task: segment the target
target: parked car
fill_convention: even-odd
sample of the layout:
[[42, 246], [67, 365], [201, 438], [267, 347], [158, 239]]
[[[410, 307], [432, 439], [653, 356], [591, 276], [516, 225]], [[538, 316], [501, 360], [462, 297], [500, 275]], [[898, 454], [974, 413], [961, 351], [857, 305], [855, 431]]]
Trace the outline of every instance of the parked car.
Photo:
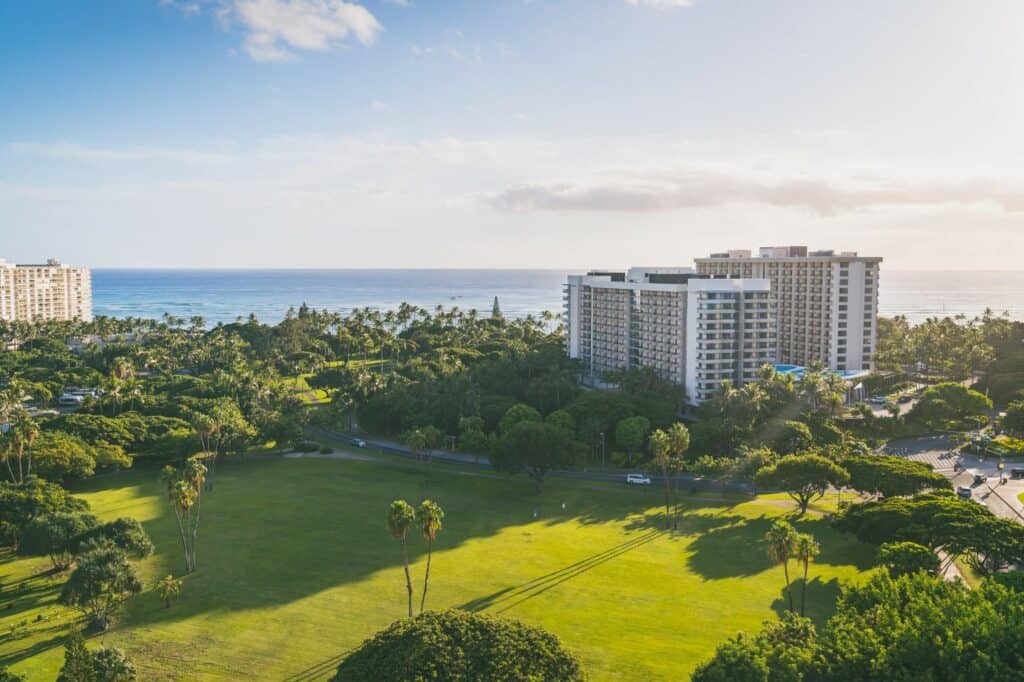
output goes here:
[[361, 448], [365, 448], [367, 445], [366, 441], [358, 438], [353, 438], [350, 442], [351, 445]]
[[626, 475], [626, 483], [633, 485], [651, 485], [651, 478], [647, 475], [636, 473], [631, 473]]
[[911, 402], [913, 399], [913, 397], [909, 395], [901, 395], [897, 400], [898, 403], [903, 404]]
[[1024, 479], [1024, 469], [1020, 468], [1011, 468], [1010, 475], [1011, 479], [1017, 480]]
[[975, 474], [973, 478], [974, 485], [980, 485], [986, 483], [988, 479], [986, 475], [980, 474]]
[[884, 405], [889, 399], [885, 396], [875, 396], [869, 399], [870, 404], [879, 405]]
[[970, 487], [963, 486], [959, 486], [956, 492], [959, 497], [966, 499], [972, 499], [972, 491]]

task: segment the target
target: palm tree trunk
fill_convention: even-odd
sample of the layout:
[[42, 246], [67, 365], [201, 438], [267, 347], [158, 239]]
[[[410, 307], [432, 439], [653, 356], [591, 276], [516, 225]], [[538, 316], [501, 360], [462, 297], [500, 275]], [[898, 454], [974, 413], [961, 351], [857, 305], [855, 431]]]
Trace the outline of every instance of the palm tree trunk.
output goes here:
[[428, 587], [430, 572], [432, 553], [432, 540], [428, 537], [428, 557], [426, 565], [423, 590], [421, 598], [420, 613], [423, 613]]
[[666, 530], [670, 529], [672, 521], [672, 517], [670, 509], [670, 483], [669, 481], [667, 467], [663, 467], [662, 471], [665, 487], [665, 505], [666, 513], [665, 526]]
[[804, 561], [804, 571], [802, 588], [801, 599], [801, 608], [800, 615], [805, 616], [806, 591], [809, 567], [809, 561]]
[[795, 613], [793, 602], [793, 599], [788, 571], [788, 558], [784, 563], [784, 568], [785, 582], [788, 601], [790, 613]]
[[402, 545], [404, 568], [407, 586], [408, 606], [408, 614], [409, 618], [413, 618], [413, 589], [411, 581], [407, 549], [406, 541], [405, 537], [402, 537]]

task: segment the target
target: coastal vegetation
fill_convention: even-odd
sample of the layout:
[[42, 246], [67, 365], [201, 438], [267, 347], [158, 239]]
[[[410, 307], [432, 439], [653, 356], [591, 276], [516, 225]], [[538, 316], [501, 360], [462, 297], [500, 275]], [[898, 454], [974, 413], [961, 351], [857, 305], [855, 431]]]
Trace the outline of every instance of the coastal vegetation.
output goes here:
[[[808, 367], [799, 381], [766, 365], [755, 383], [722, 386], [712, 399], [690, 410], [680, 388], [643, 369], [622, 370], [602, 377], [612, 388], [596, 391], [581, 385], [581, 368], [565, 354], [557, 317], [514, 319], [455, 309], [359, 310], [344, 316], [302, 307], [274, 326], [250, 318], [208, 329], [201, 318], [0, 325], [8, 350], [0, 355], [0, 415], [8, 426], [0, 437], [0, 538], [9, 548], [1, 558], [0, 665], [41, 680], [56, 677], [65, 640], [72, 666], [118, 658], [67, 639], [74, 630], [117, 649], [139, 676], [217, 677], [221, 666], [253, 676], [327, 678], [359, 643], [427, 635], [439, 628], [479, 626], [469, 615], [431, 616], [430, 608], [510, 617], [551, 634], [587, 675], [642, 679], [685, 676], [726, 642], [700, 675], [722, 671], [723, 661], [780, 660], [791, 670], [812, 670], [839, 623], [863, 622], [851, 605], [870, 574], [883, 571], [913, 583], [870, 583], [878, 593], [927, 590], [914, 582], [958, 564], [990, 582], [1024, 559], [1023, 528], [951, 493], [949, 481], [923, 464], [872, 452], [893, 434], [990, 428], [996, 405], [1006, 406], [1002, 434], [986, 447], [1014, 449], [1024, 408], [1024, 383], [1014, 384], [1024, 325], [993, 315], [974, 320], [883, 321], [878, 351], [884, 372], [863, 380], [869, 390], [912, 398], [913, 406], [846, 407], [848, 384], [822, 367]], [[650, 489], [624, 490], [599, 479], [621, 469], [661, 474]], [[743, 640], [728, 640], [739, 630], [750, 632], [775, 613], [784, 619]], [[788, 654], [774, 649], [781, 636], [798, 642]], [[928, 597], [951, 604], [962, 598], [952, 591]], [[386, 454], [363, 437], [414, 457]], [[526, 629], [533, 644], [550, 635]], [[323, 630], [341, 634], [324, 645]], [[442, 452], [464, 453], [451, 463]]]

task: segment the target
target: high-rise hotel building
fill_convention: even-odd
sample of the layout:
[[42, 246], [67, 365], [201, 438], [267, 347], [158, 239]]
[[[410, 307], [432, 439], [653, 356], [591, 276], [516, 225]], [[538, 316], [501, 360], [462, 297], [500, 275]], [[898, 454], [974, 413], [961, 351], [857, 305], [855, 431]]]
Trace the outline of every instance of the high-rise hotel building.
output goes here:
[[569, 275], [565, 297], [569, 355], [582, 361], [591, 380], [599, 381], [603, 372], [630, 367], [650, 367], [664, 378], [683, 385], [691, 402], [700, 402], [710, 397], [725, 379], [738, 386], [755, 379], [761, 366], [776, 362], [776, 326], [770, 281], [763, 279], [724, 278], [698, 274], [691, 268], [634, 268], [626, 272], [595, 271], [582, 275]]
[[75, 320], [92, 321], [91, 277], [89, 269], [67, 266], [54, 259], [50, 259], [44, 264], [10, 264], [0, 259], [0, 321]]
[[762, 247], [756, 257], [748, 250], [737, 250], [714, 254], [696, 260], [697, 271], [701, 274], [741, 278], [761, 278], [770, 280], [776, 306], [775, 313], [778, 323], [778, 341], [779, 363], [808, 366], [818, 361], [836, 371], [871, 370], [877, 340], [878, 290], [880, 257], [860, 257], [855, 252], [809, 251], [806, 246]]

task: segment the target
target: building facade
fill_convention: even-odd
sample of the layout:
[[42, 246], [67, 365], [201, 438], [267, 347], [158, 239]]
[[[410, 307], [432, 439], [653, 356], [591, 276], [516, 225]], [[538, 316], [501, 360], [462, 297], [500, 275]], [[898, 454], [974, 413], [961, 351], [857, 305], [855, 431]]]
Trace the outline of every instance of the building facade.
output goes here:
[[808, 251], [806, 246], [762, 247], [756, 257], [750, 250], [737, 250], [714, 254], [696, 260], [697, 272], [708, 275], [742, 278], [770, 279], [776, 305], [775, 314], [778, 324], [778, 362], [809, 367], [818, 361], [835, 371], [859, 371], [872, 369], [877, 340], [878, 294], [880, 257], [861, 257], [854, 252]]
[[762, 279], [715, 278], [695, 272], [692, 268], [634, 268], [626, 272], [593, 271], [583, 275], [570, 275], [565, 290], [568, 355], [581, 360], [591, 381], [598, 382], [603, 373], [623, 368], [648, 367], [667, 380], [683, 385], [690, 402], [706, 401], [725, 379], [738, 386], [755, 379], [761, 366], [776, 362], [776, 328], [770, 281]]
[[50, 258], [45, 264], [9, 264], [0, 259], [0, 321], [75, 320], [92, 321], [91, 275], [89, 269], [72, 267]]

